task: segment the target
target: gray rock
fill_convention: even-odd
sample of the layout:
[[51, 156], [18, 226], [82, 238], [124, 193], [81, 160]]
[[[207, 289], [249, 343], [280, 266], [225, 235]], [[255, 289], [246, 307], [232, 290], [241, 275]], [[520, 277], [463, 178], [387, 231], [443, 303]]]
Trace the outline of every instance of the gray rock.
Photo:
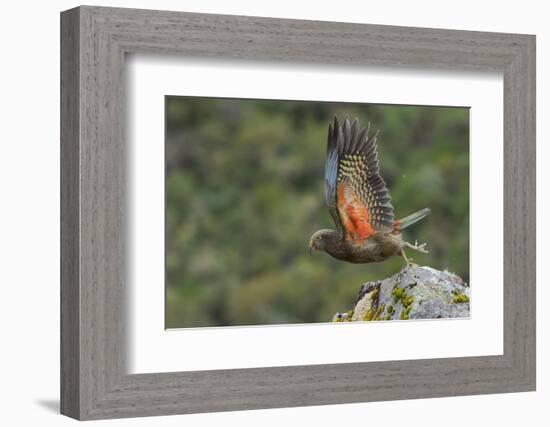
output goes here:
[[381, 281], [365, 283], [361, 288], [356, 302], [352, 310], [345, 313], [337, 313], [333, 318], [334, 322], [357, 321], [386, 320], [428, 319], [470, 317], [470, 288], [460, 277], [447, 271], [441, 271], [425, 266], [405, 267], [398, 273]]

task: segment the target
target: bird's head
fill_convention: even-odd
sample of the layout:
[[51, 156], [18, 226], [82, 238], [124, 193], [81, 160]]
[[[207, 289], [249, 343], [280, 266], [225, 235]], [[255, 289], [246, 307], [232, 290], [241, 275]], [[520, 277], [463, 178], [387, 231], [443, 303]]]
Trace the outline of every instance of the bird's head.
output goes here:
[[317, 231], [311, 236], [309, 244], [309, 252], [311, 256], [312, 250], [323, 251], [327, 252], [328, 248], [336, 241], [337, 237], [337, 232], [334, 230], [327, 229], [323, 229]]

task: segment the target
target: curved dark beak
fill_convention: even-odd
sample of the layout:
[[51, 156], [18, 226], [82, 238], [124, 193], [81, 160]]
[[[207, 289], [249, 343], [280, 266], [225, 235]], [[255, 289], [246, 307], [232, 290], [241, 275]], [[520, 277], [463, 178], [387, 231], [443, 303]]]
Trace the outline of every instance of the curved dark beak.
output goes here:
[[309, 252], [310, 257], [312, 254], [312, 252], [314, 248], [311, 241], [309, 243], [309, 248], [308, 246]]

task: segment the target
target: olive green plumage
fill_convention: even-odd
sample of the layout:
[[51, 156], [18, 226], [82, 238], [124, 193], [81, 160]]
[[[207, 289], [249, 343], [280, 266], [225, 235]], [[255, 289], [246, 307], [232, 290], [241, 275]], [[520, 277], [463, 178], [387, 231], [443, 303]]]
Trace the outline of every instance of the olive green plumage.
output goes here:
[[409, 243], [402, 239], [401, 231], [426, 217], [431, 212], [428, 207], [399, 220], [394, 220], [394, 211], [389, 191], [380, 173], [377, 144], [377, 135], [369, 137], [369, 128], [360, 128], [357, 118], [351, 122], [347, 116], [341, 127], [336, 117], [333, 125], [329, 125], [327, 147], [327, 158], [325, 170], [325, 196], [328, 208], [335, 224], [336, 230], [325, 229], [314, 232], [309, 243], [310, 250], [324, 251], [337, 259], [353, 263], [362, 263], [379, 262], [396, 255], [402, 255], [407, 263], [411, 263], [403, 251], [406, 247], [426, 253], [426, 244], [421, 245]]

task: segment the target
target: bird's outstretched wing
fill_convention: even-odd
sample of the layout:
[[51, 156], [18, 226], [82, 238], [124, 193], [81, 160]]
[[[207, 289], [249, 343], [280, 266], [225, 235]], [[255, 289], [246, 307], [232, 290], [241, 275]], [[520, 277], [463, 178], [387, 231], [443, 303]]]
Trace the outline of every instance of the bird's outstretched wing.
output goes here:
[[371, 138], [368, 134], [368, 128], [360, 128], [357, 118], [352, 124], [347, 116], [341, 127], [335, 117], [333, 126], [329, 125], [326, 167], [325, 171], [326, 201], [337, 228], [345, 239], [350, 239], [355, 242], [361, 243], [376, 231], [392, 232], [394, 222], [394, 212], [389, 192], [379, 172], [379, 167], [376, 136]]

